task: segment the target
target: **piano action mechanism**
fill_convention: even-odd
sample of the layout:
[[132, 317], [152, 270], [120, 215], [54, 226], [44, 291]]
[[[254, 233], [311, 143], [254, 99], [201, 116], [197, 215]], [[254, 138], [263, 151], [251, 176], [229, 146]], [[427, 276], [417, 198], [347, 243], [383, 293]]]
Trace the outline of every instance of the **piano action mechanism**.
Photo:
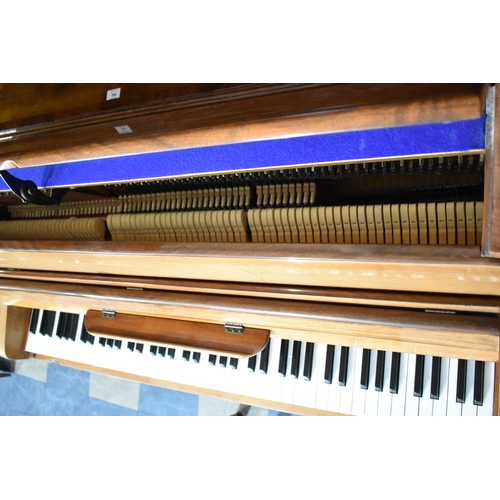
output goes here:
[[[0, 157], [24, 168], [9, 170], [20, 177], [33, 176], [42, 190], [70, 188], [59, 203], [43, 206], [24, 203], [6, 189], [1, 199], [0, 354], [13, 360], [31, 356], [153, 384], [301, 414], [499, 415], [499, 310], [498, 171], [498, 99], [495, 86], [477, 85], [237, 85], [206, 88], [203, 97], [186, 94], [188, 87], [164, 86], [162, 99], [141, 103], [138, 87], [127, 106], [97, 114], [98, 98], [90, 115], [59, 118], [10, 130], [13, 139], [3, 142]], [[65, 170], [79, 163], [83, 162], [74, 185], [64, 184]], [[110, 129], [127, 117], [131, 132], [117, 139]], [[116, 170], [129, 161], [135, 177]], [[214, 159], [232, 158], [233, 163], [209, 166]], [[192, 107], [200, 110], [199, 123], [193, 121]], [[192, 155], [208, 163], [192, 165]], [[98, 172], [106, 164], [112, 172]]]

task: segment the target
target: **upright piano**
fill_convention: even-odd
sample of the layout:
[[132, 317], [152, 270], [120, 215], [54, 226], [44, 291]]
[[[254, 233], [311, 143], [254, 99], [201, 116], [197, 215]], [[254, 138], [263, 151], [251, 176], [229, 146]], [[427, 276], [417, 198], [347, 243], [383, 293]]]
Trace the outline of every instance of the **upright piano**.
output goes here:
[[16, 360], [30, 357], [161, 386], [299, 414], [318, 415], [499, 415], [500, 208], [499, 97], [495, 84], [157, 84], [33, 85], [0, 86], [0, 173], [4, 181], [0, 187], [0, 356]]

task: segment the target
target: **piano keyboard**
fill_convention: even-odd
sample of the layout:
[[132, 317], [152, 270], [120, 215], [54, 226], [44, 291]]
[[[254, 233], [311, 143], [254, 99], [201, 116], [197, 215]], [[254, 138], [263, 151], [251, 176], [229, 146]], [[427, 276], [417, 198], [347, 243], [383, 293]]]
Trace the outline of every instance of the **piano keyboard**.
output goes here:
[[84, 327], [84, 315], [38, 310], [32, 310], [26, 351], [65, 360], [188, 385], [267, 400], [270, 406], [274, 402], [338, 413], [356, 415], [403, 416], [491, 416], [493, 411], [495, 363], [380, 351], [271, 337], [265, 348], [255, 357], [238, 359], [207, 352], [198, 352], [144, 342], [138, 343], [91, 336]]

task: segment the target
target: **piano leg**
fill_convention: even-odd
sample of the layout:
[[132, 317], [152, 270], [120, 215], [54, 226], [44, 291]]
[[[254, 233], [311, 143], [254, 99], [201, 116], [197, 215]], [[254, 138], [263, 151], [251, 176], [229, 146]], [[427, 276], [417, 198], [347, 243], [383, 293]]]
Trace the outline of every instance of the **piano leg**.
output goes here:
[[242, 404], [243, 405], [240, 405], [236, 413], [230, 416], [247, 416], [251, 408], [251, 406]]

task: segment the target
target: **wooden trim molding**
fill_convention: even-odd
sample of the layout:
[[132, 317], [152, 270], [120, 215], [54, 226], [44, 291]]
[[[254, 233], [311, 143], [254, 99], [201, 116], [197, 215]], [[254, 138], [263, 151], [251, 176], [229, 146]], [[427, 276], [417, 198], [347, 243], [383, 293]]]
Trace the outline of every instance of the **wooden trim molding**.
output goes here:
[[483, 221], [482, 256], [500, 258], [500, 95], [498, 85], [489, 87], [487, 98], [487, 115], [485, 165], [484, 213]]

